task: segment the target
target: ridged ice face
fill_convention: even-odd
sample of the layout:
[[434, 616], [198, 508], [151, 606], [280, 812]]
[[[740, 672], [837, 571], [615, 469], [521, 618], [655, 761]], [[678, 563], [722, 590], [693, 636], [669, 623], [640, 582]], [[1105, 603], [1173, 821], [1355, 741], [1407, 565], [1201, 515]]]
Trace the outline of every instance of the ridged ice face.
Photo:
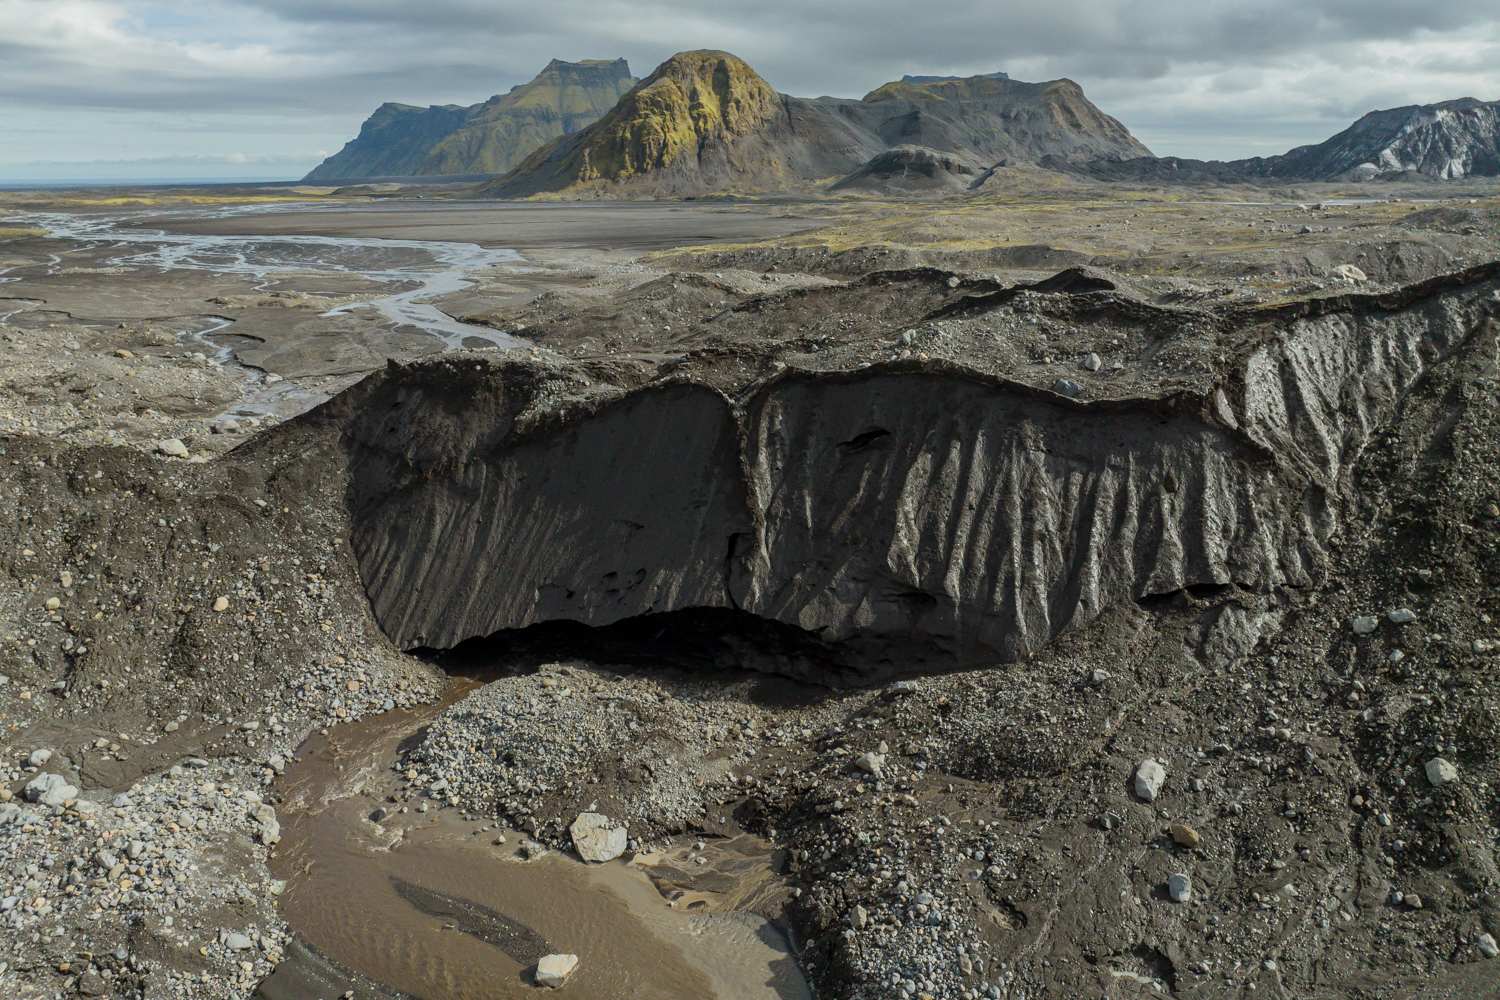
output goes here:
[[795, 372], [749, 382], [731, 399], [713, 387], [682, 379], [575, 401], [539, 402], [534, 373], [522, 364], [471, 374], [434, 364], [393, 370], [368, 384], [347, 423], [354, 549], [380, 625], [399, 646], [451, 646], [468, 638], [560, 618], [598, 626], [645, 614], [693, 608], [731, 608], [803, 630], [831, 646], [833, 660], [868, 679], [898, 663], [936, 668], [1023, 658], [1113, 604], [1199, 585], [1233, 584], [1253, 592], [1315, 585], [1323, 576], [1353, 493], [1351, 469], [1415, 382], [1488, 322], [1492, 280], [1414, 299], [1355, 300], [1312, 314], [1242, 317], [1257, 329], [1206, 392], [1085, 403], [949, 364], [898, 363], [849, 372]]

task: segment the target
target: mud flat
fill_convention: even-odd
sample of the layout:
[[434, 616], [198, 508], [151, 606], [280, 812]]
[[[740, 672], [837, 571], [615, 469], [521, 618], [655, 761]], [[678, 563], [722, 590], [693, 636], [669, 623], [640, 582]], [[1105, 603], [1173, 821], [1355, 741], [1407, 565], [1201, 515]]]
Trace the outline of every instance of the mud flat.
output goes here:
[[[267, 996], [528, 994], [525, 942], [567, 947], [596, 922], [612, 929], [576, 980], [580, 996], [619, 988], [740, 995], [748, 973], [695, 957], [771, 946], [765, 926], [787, 931], [755, 985], [790, 989], [787, 953], [816, 996], [1470, 997], [1494, 992], [1500, 720], [1495, 689], [1500, 492], [1496, 266], [1487, 263], [1414, 282], [1303, 277], [1274, 287], [1193, 274], [1089, 263], [1041, 275], [921, 264], [852, 275], [789, 270], [801, 239], [569, 271], [540, 295], [471, 288], [473, 326], [522, 333], [536, 349], [434, 348], [342, 372], [356, 383], [299, 415], [214, 434], [210, 425], [265, 378], [196, 350], [171, 298], [371, 293], [362, 275], [276, 276], [264, 289], [209, 269], [148, 280], [122, 315], [67, 315], [62, 295], [87, 296], [118, 250], [24, 237], [0, 245], [19, 307], [2, 332], [0, 718], [9, 766], [0, 850], [0, 991], [13, 996]], [[567, 860], [572, 820], [589, 810], [628, 828], [631, 858], [591, 869]], [[476, 664], [504, 665], [478, 687], [451, 686]], [[200, 427], [184, 458], [160, 441]], [[1148, 759], [1166, 774], [1159, 787], [1136, 782]]]
[[795, 213], [771, 214], [761, 207], [673, 202], [655, 203], [514, 203], [447, 201], [430, 203], [397, 201], [356, 207], [341, 205], [305, 210], [286, 205], [253, 214], [216, 218], [146, 218], [141, 224], [177, 232], [218, 235], [294, 235], [421, 240], [460, 241], [493, 248], [550, 249], [645, 250], [780, 237], [817, 225]]

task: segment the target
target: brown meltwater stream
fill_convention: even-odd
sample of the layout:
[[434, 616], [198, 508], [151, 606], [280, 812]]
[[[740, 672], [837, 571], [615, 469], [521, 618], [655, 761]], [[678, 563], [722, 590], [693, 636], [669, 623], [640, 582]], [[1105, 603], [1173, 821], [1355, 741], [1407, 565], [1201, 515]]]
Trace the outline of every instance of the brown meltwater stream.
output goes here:
[[[411, 799], [404, 814], [387, 800], [400, 783], [393, 769], [402, 744], [478, 683], [460, 679], [438, 705], [370, 717], [310, 738], [279, 782], [282, 839], [271, 869], [288, 884], [281, 898], [283, 916], [303, 941], [340, 966], [420, 1000], [495, 1000], [552, 995], [562, 1000], [785, 1000], [811, 995], [781, 932], [749, 908], [780, 890], [768, 846], [747, 837], [707, 845], [704, 865], [688, 860], [688, 844], [592, 866], [554, 851], [528, 862], [516, 855], [524, 836], [481, 820], [468, 820], [441, 799]], [[549, 952], [577, 954], [580, 963], [564, 988], [540, 991], [530, 977], [537, 958]], [[382, 805], [393, 813], [378, 824], [371, 816]], [[433, 805], [425, 814], [414, 808], [422, 800]], [[313, 989], [308, 996], [337, 996]]]

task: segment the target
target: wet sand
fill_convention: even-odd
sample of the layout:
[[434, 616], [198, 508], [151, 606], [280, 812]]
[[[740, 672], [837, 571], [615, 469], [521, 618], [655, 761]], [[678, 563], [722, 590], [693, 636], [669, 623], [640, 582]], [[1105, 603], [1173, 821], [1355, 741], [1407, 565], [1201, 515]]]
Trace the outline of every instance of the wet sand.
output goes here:
[[726, 206], [721, 204], [645, 203], [576, 203], [418, 202], [402, 201], [353, 207], [346, 205], [283, 207], [247, 214], [185, 219], [174, 215], [139, 219], [139, 224], [172, 232], [217, 235], [300, 235], [470, 242], [486, 248], [531, 249], [579, 249], [641, 251], [724, 242], [748, 241], [785, 236], [823, 224], [816, 218], [773, 216], [767, 207]]

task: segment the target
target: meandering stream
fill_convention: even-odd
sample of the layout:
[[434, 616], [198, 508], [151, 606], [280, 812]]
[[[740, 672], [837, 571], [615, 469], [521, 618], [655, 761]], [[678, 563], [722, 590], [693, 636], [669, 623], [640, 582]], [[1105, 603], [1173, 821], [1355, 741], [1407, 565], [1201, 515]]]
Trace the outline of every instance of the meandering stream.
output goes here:
[[[461, 348], [466, 338], [478, 338], [499, 347], [518, 347], [526, 342], [486, 327], [463, 323], [442, 312], [429, 300], [464, 288], [474, 272], [504, 264], [515, 264], [523, 258], [511, 249], [487, 249], [471, 243], [360, 237], [211, 235], [176, 233], [140, 225], [140, 218], [162, 219], [163, 212], [145, 213], [31, 213], [13, 217], [28, 227], [46, 230], [52, 237], [72, 240], [85, 247], [112, 247], [110, 266], [167, 272], [184, 270], [243, 275], [257, 280], [262, 290], [284, 272], [319, 272], [355, 274], [377, 283], [416, 286], [356, 303], [375, 307], [387, 320], [428, 332], [451, 350]], [[194, 210], [191, 217], [243, 215], [265, 206], [236, 206], [215, 211]], [[334, 308], [324, 315], [336, 315], [354, 308], [354, 304]], [[55, 256], [47, 273], [58, 271], [64, 261]]]

